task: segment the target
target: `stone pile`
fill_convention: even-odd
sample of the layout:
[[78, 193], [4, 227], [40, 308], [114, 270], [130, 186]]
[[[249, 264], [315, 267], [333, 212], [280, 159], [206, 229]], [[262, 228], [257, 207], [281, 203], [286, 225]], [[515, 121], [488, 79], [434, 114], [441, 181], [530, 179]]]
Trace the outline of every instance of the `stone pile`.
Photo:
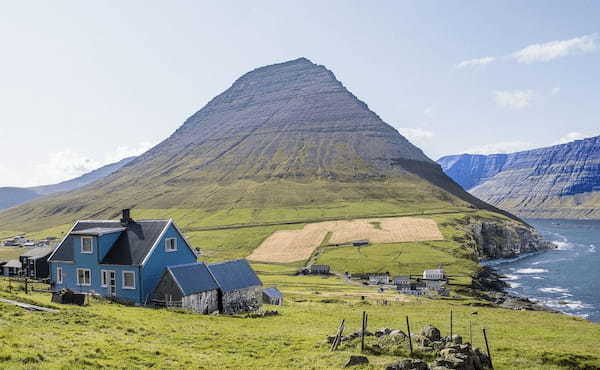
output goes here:
[[[399, 339], [403, 339], [407, 337], [403, 331], [389, 328], [382, 328], [375, 331], [376, 332], [371, 332], [367, 330], [364, 332], [365, 337], [373, 336], [378, 338], [385, 337], [395, 337]], [[352, 333], [345, 336], [342, 336], [341, 341], [344, 342], [352, 341], [356, 339], [361, 337], [362, 329]], [[331, 335], [327, 337], [327, 342], [331, 344], [335, 340], [335, 335]]]

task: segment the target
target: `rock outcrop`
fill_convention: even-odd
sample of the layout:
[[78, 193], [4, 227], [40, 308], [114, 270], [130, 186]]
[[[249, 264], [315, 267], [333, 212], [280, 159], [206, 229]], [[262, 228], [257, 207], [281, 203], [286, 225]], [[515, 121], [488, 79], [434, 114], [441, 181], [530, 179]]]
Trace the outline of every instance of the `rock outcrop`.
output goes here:
[[556, 248], [555, 245], [545, 240], [531, 228], [524, 225], [510, 222], [475, 222], [470, 224], [470, 232], [475, 242], [478, 256], [480, 260], [503, 258], [512, 258], [523, 254]]
[[595, 219], [600, 218], [600, 136], [560, 145], [510, 154], [478, 155], [465, 154], [443, 157], [438, 160], [445, 172], [472, 194], [496, 206], [526, 218], [582, 218]]

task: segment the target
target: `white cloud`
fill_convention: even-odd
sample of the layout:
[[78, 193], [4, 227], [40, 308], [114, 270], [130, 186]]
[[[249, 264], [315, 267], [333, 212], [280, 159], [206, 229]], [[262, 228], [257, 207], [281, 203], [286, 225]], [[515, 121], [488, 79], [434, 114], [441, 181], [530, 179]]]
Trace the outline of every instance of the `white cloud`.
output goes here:
[[532, 44], [516, 52], [511, 55], [517, 62], [529, 64], [537, 62], [545, 62], [570, 55], [588, 53], [596, 50], [597, 46], [598, 34], [592, 34], [567, 40], [561, 40], [548, 42], [540, 44]]
[[563, 144], [571, 142], [577, 140], [579, 140], [590, 137], [593, 135], [589, 135], [578, 132], [569, 132], [562, 137], [556, 142], [553, 144]]
[[101, 166], [101, 162], [94, 160], [83, 154], [74, 151], [70, 149], [61, 151], [50, 154], [47, 161], [34, 165], [33, 176], [29, 178], [29, 183], [34, 185], [45, 184], [51, 184], [76, 177], [93, 170]]
[[563, 57], [571, 55], [589, 53], [598, 49], [598, 41], [600, 38], [597, 33], [586, 35], [567, 40], [557, 40], [544, 43], [529, 45], [522, 49], [512, 53], [504, 57], [492, 57], [490, 56], [462, 61], [454, 66], [460, 70], [462, 68], [482, 66], [495, 62], [501, 59], [509, 60], [513, 60], [519, 63], [531, 64], [537, 62], [546, 62]]
[[560, 87], [554, 87], [551, 91], [551, 95], [553, 96], [557, 95], [560, 91], [561, 90]]
[[502, 142], [490, 144], [486, 144], [479, 146], [473, 147], [465, 151], [465, 153], [474, 154], [499, 154], [512, 153], [520, 151], [532, 149], [538, 147], [534, 144], [529, 142], [517, 141], [508, 141], [506, 142]]
[[514, 109], [520, 109], [528, 107], [531, 103], [535, 93], [531, 90], [515, 90], [511, 91], [493, 91], [495, 101], [499, 106]]
[[135, 156], [142, 154], [151, 148], [156, 145], [148, 141], [145, 141], [133, 146], [121, 146], [116, 149], [113, 153], [108, 155], [104, 161], [104, 164], [108, 164], [113, 163], [125, 158]]
[[494, 57], [482, 57], [484, 58], [480, 58], [463, 61], [455, 65], [456, 68], [460, 69], [464, 68], [469, 67], [483, 66], [491, 63], [495, 61], [497, 59]]
[[413, 128], [402, 127], [397, 130], [410, 141], [414, 143], [416, 142], [427, 141], [435, 136], [433, 132], [419, 128]]
[[124, 158], [139, 155], [151, 148], [153, 144], [149, 142], [141, 142], [132, 146], [122, 146], [118, 147], [113, 151], [107, 154], [102, 158], [95, 158], [68, 148], [62, 151], [51, 153], [46, 160], [40, 163], [34, 163], [18, 169], [10, 169], [6, 166], [0, 165], [0, 178], [4, 179], [6, 184], [10, 183], [15, 186], [34, 186], [52, 184], [71, 179], [77, 177], [108, 164], [116, 162]]

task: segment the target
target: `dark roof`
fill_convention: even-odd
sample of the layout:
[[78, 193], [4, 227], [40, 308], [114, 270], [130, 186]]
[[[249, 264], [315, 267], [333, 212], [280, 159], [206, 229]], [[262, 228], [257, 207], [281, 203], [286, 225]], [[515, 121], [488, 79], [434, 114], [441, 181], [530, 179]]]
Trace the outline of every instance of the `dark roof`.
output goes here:
[[283, 297], [283, 294], [275, 287], [271, 287], [263, 289], [263, 293], [269, 297], [270, 298], [279, 298]]
[[248, 262], [244, 259], [229, 261], [225, 262], [209, 264], [208, 268], [217, 282], [220, 288], [224, 291], [231, 291], [256, 286], [261, 286], [262, 283]]
[[21, 257], [28, 257], [32, 258], [37, 257], [42, 257], [46, 256], [51, 253], [54, 249], [53, 247], [38, 247], [30, 249], [29, 250], [22, 254], [21, 253]]
[[[100, 264], [131, 265], [140, 265], [146, 256], [150, 251], [158, 238], [169, 223], [169, 220], [140, 220], [129, 224], [122, 232]], [[113, 230], [123, 227], [119, 221], [78, 221], [71, 232], [59, 246], [57, 250], [51, 258], [50, 261], [73, 261], [73, 242], [74, 238], [72, 235], [85, 230], [96, 229]]]
[[204, 263], [194, 263], [190, 264], [186, 264], [182, 265], [170, 266], [167, 268], [177, 283], [183, 295], [184, 296], [212, 290], [218, 289], [219, 287]]

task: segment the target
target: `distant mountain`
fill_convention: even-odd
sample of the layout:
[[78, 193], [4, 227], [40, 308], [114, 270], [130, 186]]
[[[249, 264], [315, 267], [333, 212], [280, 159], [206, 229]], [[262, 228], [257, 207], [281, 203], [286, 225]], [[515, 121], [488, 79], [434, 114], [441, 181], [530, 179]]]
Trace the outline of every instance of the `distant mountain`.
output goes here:
[[161, 209], [193, 209], [196, 215], [217, 215], [228, 222], [254, 222], [258, 219], [286, 220], [288, 210], [312, 215], [346, 215], [348, 207], [373, 213], [387, 211], [418, 212], [429, 209], [492, 208], [467, 193], [442, 172], [441, 168], [346, 89], [331, 71], [304, 58], [287, 62], [259, 68], [242, 76], [227, 90], [210, 101], [206, 106], [186, 120], [171, 136], [112, 175], [76, 191], [43, 199], [0, 213], [0, 221], [18, 225], [71, 223], [77, 217], [114, 217], [122, 207], [137, 207], [137, 214], [146, 209], [151, 216]]
[[116, 162], [102, 167], [83, 175], [73, 179], [61, 182], [56, 184], [25, 188], [13, 187], [0, 187], [0, 210], [18, 205], [37, 198], [56, 193], [70, 191], [92, 183], [109, 175], [115, 172], [128, 163], [132, 161], [135, 157], [129, 157]]
[[492, 204], [521, 216], [531, 218], [600, 218], [600, 136], [565, 144], [510, 154], [478, 155], [465, 154], [442, 157], [437, 161], [449, 176], [474, 195]]

